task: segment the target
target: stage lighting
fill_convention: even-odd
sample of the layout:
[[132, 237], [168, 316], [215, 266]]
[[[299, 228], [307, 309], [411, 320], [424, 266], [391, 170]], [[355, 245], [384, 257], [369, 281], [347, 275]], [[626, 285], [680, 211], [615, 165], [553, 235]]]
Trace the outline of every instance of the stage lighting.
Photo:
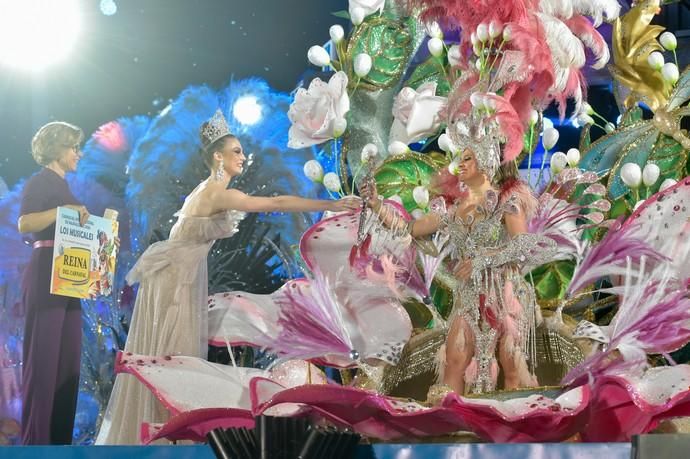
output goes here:
[[0, 64], [25, 70], [38, 71], [63, 58], [68, 54], [76, 42], [80, 32], [82, 19], [77, 0], [0, 0]]
[[233, 116], [241, 124], [250, 126], [255, 124], [261, 120], [262, 116], [262, 107], [258, 102], [256, 97], [247, 95], [249, 96], [243, 96], [237, 99], [233, 106]]

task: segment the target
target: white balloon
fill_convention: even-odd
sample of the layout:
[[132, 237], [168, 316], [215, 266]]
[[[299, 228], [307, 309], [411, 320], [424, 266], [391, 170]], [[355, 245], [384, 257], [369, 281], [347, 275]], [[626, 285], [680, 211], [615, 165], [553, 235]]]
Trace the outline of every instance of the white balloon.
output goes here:
[[454, 145], [452, 141], [449, 136], [445, 133], [444, 133], [439, 136], [438, 141], [438, 145], [441, 150], [447, 153], [452, 153], [454, 150]]
[[462, 57], [461, 52], [459, 45], [454, 45], [449, 48], [447, 56], [450, 65], [454, 67], [459, 65], [462, 61]]
[[333, 137], [340, 137], [345, 131], [347, 127], [347, 120], [344, 118], [340, 118], [333, 121]]
[[476, 34], [479, 41], [481, 42], [485, 42], [487, 41], [489, 37], [489, 33], [487, 24], [483, 23], [481, 23], [477, 28]]
[[555, 146], [559, 139], [559, 132], [554, 128], [548, 128], [543, 131], [542, 138], [542, 143], [544, 147], [547, 151], [552, 149]]
[[678, 183], [676, 180], [669, 178], [668, 178], [664, 180], [660, 186], [660, 191], [662, 191], [673, 186]]
[[406, 153], [409, 149], [407, 145], [404, 143], [400, 141], [393, 141], [388, 147], [388, 151], [390, 155], [402, 154]]
[[330, 172], [324, 175], [323, 182], [324, 186], [331, 192], [339, 192], [341, 188], [340, 181], [336, 173]]
[[570, 148], [566, 154], [567, 162], [570, 167], [574, 167], [579, 163], [580, 159], [580, 152], [579, 150], [575, 148]]
[[635, 163], [625, 163], [622, 167], [620, 171], [620, 175], [623, 182], [629, 187], [635, 189], [639, 187], [642, 181], [642, 172], [639, 165]]
[[364, 9], [360, 7], [356, 7], [351, 10], [350, 15], [351, 21], [355, 26], [359, 26], [364, 20], [366, 15], [366, 13]]
[[434, 21], [426, 25], [426, 30], [429, 37], [442, 39], [443, 37], [443, 32], [439, 25], [436, 21]]
[[661, 69], [661, 73], [664, 80], [672, 84], [674, 84], [678, 81], [679, 77], [679, 70], [675, 63], [665, 63]]
[[427, 206], [429, 202], [429, 192], [427, 188], [423, 186], [418, 186], [413, 189], [413, 198], [419, 207], [423, 208]]
[[650, 187], [656, 183], [660, 175], [660, 169], [658, 165], [651, 163], [647, 163], [642, 172], [642, 181], [646, 187]]
[[370, 56], [366, 53], [362, 53], [355, 56], [354, 63], [354, 70], [356, 75], [361, 78], [365, 77], [370, 71], [372, 67], [372, 60]]
[[318, 67], [324, 67], [330, 65], [330, 56], [328, 52], [321, 46], [316, 45], [309, 48], [307, 56], [310, 63]]
[[502, 35], [503, 29], [503, 24], [495, 20], [494, 20], [490, 22], [489, 27], [489, 36], [493, 39], [497, 38], [498, 36]]
[[367, 143], [363, 148], [361, 154], [361, 162], [367, 162], [372, 159], [375, 158], [378, 153], [378, 149], [376, 145], [372, 143]]
[[553, 174], [557, 174], [562, 171], [566, 167], [568, 163], [566, 154], [562, 152], [556, 152], [551, 156], [550, 163], [550, 168]]
[[317, 161], [312, 159], [308, 161], [304, 164], [303, 170], [306, 177], [313, 182], [321, 182], [324, 176], [324, 171], [322, 165]]
[[677, 41], [676, 37], [673, 33], [666, 31], [659, 36], [659, 41], [664, 48], [669, 51], [674, 51], [677, 47]]
[[436, 57], [440, 57], [443, 53], [444, 47], [444, 43], [441, 39], [437, 38], [430, 38], [427, 44], [430, 54]]
[[653, 51], [648, 57], [648, 63], [653, 69], [657, 70], [661, 70], [661, 69], [664, 65], [665, 61], [663, 56], [660, 52], [656, 51]]
[[329, 34], [332, 42], [336, 44], [340, 43], [343, 39], [345, 34], [344, 31], [343, 27], [337, 24], [336, 25], [332, 25], [329, 30]]

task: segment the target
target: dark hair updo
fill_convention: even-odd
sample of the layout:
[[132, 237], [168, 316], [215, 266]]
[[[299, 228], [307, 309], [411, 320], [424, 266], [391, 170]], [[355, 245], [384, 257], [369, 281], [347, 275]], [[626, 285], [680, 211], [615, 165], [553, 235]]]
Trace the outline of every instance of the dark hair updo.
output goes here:
[[234, 135], [228, 134], [221, 137], [212, 142], [210, 142], [203, 133], [209, 122], [205, 121], [201, 126], [199, 130], [199, 136], [202, 146], [200, 153], [205, 164], [210, 169], [212, 169], [214, 164], [213, 157], [213, 153], [222, 150], [228, 140], [237, 138]]

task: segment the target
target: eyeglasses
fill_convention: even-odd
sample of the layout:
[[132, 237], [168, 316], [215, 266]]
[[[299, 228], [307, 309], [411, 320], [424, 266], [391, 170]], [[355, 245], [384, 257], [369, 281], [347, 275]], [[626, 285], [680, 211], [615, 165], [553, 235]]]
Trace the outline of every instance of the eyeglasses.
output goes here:
[[77, 144], [75, 145], [65, 145], [65, 147], [70, 149], [74, 151], [74, 152], [78, 154], [79, 153], [82, 151], [81, 146], [82, 145]]

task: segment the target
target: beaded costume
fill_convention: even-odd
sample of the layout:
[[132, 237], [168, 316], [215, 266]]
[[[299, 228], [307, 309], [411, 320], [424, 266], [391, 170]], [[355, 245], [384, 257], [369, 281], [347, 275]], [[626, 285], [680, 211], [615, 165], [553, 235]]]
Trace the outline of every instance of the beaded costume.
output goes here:
[[[451, 324], [456, 320], [463, 320], [463, 328], [455, 342], [445, 344], [463, 347], [469, 338], [466, 332], [471, 331], [475, 343], [473, 356], [464, 376], [467, 386], [471, 392], [477, 393], [495, 390], [498, 373], [498, 363], [496, 355], [498, 347], [512, 358], [535, 362], [534, 331], [540, 316], [532, 287], [525, 281], [520, 269], [528, 265], [538, 264], [552, 255], [556, 246], [552, 240], [533, 234], [520, 234], [511, 238], [503, 222], [504, 215], [524, 212], [517, 194], [512, 194], [506, 199], [501, 199], [496, 191], [490, 190], [485, 194], [485, 203], [476, 209], [477, 218], [471, 215], [464, 218], [456, 214], [456, 207], [452, 205], [448, 212], [442, 212], [440, 231], [448, 234], [452, 248], [452, 258], [460, 260], [471, 259], [473, 266], [471, 278], [467, 282], [459, 281], [456, 288], [454, 306], [449, 319]], [[524, 370], [519, 374], [521, 386], [536, 385], [535, 377]], [[444, 362], [439, 365], [442, 380]], [[445, 359], [443, 347], [440, 359]]]

